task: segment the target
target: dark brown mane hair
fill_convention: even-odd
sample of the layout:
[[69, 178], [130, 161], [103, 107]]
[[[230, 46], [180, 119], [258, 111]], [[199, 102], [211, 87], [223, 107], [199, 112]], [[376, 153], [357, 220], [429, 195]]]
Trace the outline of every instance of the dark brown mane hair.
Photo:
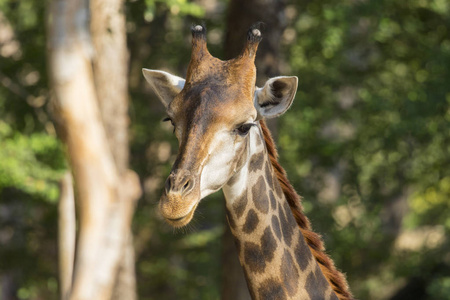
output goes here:
[[334, 263], [329, 256], [325, 253], [325, 249], [320, 235], [312, 231], [310, 223], [308, 219], [303, 213], [303, 208], [301, 204], [301, 198], [296, 192], [288, 180], [285, 171], [279, 163], [278, 160], [278, 154], [270, 132], [263, 119], [260, 123], [271, 163], [274, 168], [275, 172], [291, 210], [305, 240], [325, 277], [340, 300], [347, 300], [354, 299], [350, 291], [344, 275], [336, 269]]

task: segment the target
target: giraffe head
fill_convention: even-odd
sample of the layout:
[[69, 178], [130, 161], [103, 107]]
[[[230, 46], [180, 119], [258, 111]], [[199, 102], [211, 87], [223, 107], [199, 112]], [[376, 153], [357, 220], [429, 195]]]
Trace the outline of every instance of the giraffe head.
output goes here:
[[174, 127], [174, 132], [179, 142], [179, 151], [175, 162], [165, 184], [165, 189], [159, 203], [161, 213], [168, 223], [176, 227], [181, 227], [189, 223], [201, 199], [223, 187], [245, 164], [249, 159], [249, 138], [257, 121], [263, 118], [271, 118], [283, 114], [291, 105], [297, 88], [297, 77], [277, 77], [269, 79], [262, 88], [255, 87], [256, 73], [254, 61], [258, 45], [262, 37], [260, 30], [253, 26], [248, 32], [246, 45], [240, 55], [232, 60], [222, 61], [212, 56], [208, 51], [206, 44], [206, 30], [204, 26], [197, 25], [192, 28], [192, 54], [185, 79], [170, 74], [162, 71], [143, 69], [144, 76], [159, 97], [167, 111], [167, 119]]

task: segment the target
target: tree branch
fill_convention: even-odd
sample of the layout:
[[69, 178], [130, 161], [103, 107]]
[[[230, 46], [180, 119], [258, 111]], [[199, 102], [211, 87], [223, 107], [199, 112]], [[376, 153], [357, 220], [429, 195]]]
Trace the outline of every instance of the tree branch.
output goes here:
[[73, 189], [72, 176], [70, 172], [67, 172], [62, 179], [60, 184], [61, 188], [61, 192], [58, 207], [58, 242], [59, 264], [60, 292], [60, 299], [65, 300], [69, 299], [72, 283], [74, 258], [75, 252], [76, 229], [74, 193]]
[[[135, 200], [140, 197], [141, 190], [138, 177], [134, 172], [127, 170], [128, 160], [127, 121], [127, 104], [126, 59], [121, 60], [125, 67], [113, 70], [96, 67], [98, 59], [106, 52], [107, 65], [113, 65], [120, 62], [114, 54], [115, 45], [111, 39], [102, 50], [97, 47], [92, 47], [88, 25], [88, 12], [87, 1], [67, 0], [52, 0], [51, 5], [51, 16], [48, 30], [51, 79], [55, 96], [54, 109], [62, 129], [62, 137], [67, 145], [77, 189], [77, 198], [80, 214], [80, 227], [74, 277], [69, 300], [111, 300], [119, 269], [122, 255], [127, 255], [133, 259], [129, 253], [132, 248], [131, 225]], [[112, 34], [111, 29], [122, 31], [119, 40], [123, 45], [116, 51], [125, 51], [118, 56], [126, 56], [124, 20], [122, 15], [122, 27], [118, 28], [109, 27], [99, 32], [91, 27], [95, 41], [103, 35], [108, 40]], [[120, 102], [120, 115], [114, 114], [114, 102], [108, 106], [113, 108], [106, 112], [107, 120], [101, 121], [105, 105], [99, 105], [99, 98], [104, 99], [106, 104], [115, 99]], [[91, 19], [95, 21], [98, 11], [105, 13], [101, 7], [92, 7]], [[113, 13], [121, 13], [118, 5], [116, 11], [106, 11], [109, 19], [114, 19]], [[122, 4], [122, 1], [110, 0], [108, 4]], [[119, 139], [107, 137], [119, 133]], [[94, 50], [97, 52], [96, 60], [92, 61]], [[122, 149], [122, 155], [117, 155], [116, 149]], [[131, 290], [126, 295], [134, 295], [136, 290]], [[134, 281], [134, 268], [128, 268], [131, 272]], [[134, 263], [127, 262], [127, 266], [134, 266]], [[134, 288], [134, 284], [126, 284]]]

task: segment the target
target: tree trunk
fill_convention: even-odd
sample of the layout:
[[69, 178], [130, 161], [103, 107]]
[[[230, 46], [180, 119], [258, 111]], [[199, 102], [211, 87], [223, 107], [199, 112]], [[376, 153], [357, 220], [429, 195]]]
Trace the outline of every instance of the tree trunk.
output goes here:
[[222, 269], [223, 267], [221, 299], [224, 300], [238, 299], [241, 300], [251, 299], [242, 268], [239, 262], [238, 254], [235, 247], [234, 238], [227, 224], [226, 229], [222, 238]]
[[[281, 0], [251, 0], [245, 1], [235, 0], [231, 0], [228, 7], [227, 24], [227, 28], [225, 40], [225, 58], [228, 59], [235, 57], [241, 52], [246, 40], [246, 34], [251, 25], [262, 21], [261, 27], [263, 39], [259, 45], [255, 63], [257, 67], [257, 85], [261, 87], [269, 77], [273, 77], [279, 75], [280, 44], [282, 34], [286, 26], [284, 17], [285, 1]], [[237, 253], [230, 230], [226, 224], [226, 231], [222, 239], [223, 245], [223, 250], [222, 258], [223, 266], [223, 275], [222, 300], [247, 299], [251, 299], [248, 290], [241, 287], [246, 286], [242, 268], [239, 263]], [[272, 119], [267, 122], [272, 133], [276, 138], [276, 119]]]
[[17, 278], [18, 276], [17, 271], [12, 270], [4, 272], [0, 276], [0, 299], [3, 300], [18, 300], [17, 294], [19, 287]]
[[284, 17], [285, 1], [281, 0], [251, 0], [245, 1], [231, 0], [229, 5], [227, 19], [227, 25], [225, 41], [225, 54], [227, 59], [237, 56], [241, 51], [245, 43], [247, 31], [254, 23], [262, 22], [261, 27], [263, 39], [259, 45], [255, 63], [257, 66], [257, 85], [262, 85], [267, 78], [279, 75], [280, 47], [281, 36], [287, 24]]
[[73, 270], [75, 251], [76, 231], [76, 227], [75, 204], [73, 187], [72, 176], [68, 171], [61, 180], [60, 189], [60, 196], [58, 208], [58, 242], [59, 276], [60, 280], [59, 281], [60, 299], [64, 300], [69, 298], [72, 284]]
[[[93, 44], [95, 49], [93, 62], [94, 80], [102, 118], [111, 151], [120, 176], [125, 175], [128, 167], [129, 159], [128, 136], [128, 63], [129, 57], [126, 42], [126, 22], [123, 10], [123, 0], [90, 0], [91, 22], [90, 26]], [[136, 284], [134, 262], [134, 251], [132, 234], [130, 227], [121, 250], [121, 261], [114, 288], [114, 299], [127, 299], [132, 300], [136, 299]], [[128, 206], [127, 210], [134, 210], [134, 202], [123, 203]]]
[[[225, 40], [225, 55], [227, 59], [233, 58], [239, 54], [243, 47], [246, 40], [246, 34], [251, 25], [261, 22], [261, 27], [263, 38], [258, 47], [255, 63], [257, 67], [257, 86], [262, 86], [268, 78], [280, 75], [280, 61], [281, 57], [280, 52], [281, 37], [287, 25], [284, 12], [286, 5], [286, 0], [251, 0], [245, 1], [231, 0], [228, 7], [227, 24], [227, 28]], [[277, 134], [277, 119], [268, 119], [267, 123], [276, 141]]]
[[[76, 200], [79, 211], [79, 231], [74, 271], [69, 299], [88, 299], [109, 300], [112, 296], [116, 281], [118, 269], [135, 274], [129, 263], [121, 269], [122, 256], [127, 255], [131, 241], [130, 229], [135, 200], [140, 196], [139, 180], [134, 172], [127, 170], [128, 148], [126, 133], [126, 87], [127, 83], [126, 62], [125, 31], [121, 9], [122, 1], [111, 1], [107, 3], [116, 9], [105, 12], [107, 6], [93, 6], [96, 11], [91, 14], [93, 20], [97, 14], [108, 14], [110, 20], [122, 19], [122, 27], [111, 27], [104, 31], [93, 24], [93, 38], [96, 47], [92, 47], [88, 25], [88, 12], [87, 1], [67, 0], [55, 0], [50, 3], [50, 14], [48, 30], [50, 73], [54, 95], [53, 107], [55, 120], [62, 131], [61, 137], [66, 144], [76, 186]], [[114, 43], [110, 40], [109, 53], [118, 52], [110, 64], [119, 65], [112, 74], [96, 66], [92, 67], [92, 59], [94, 52], [97, 58], [105, 54], [95, 41], [100, 39], [103, 34], [119, 42]], [[121, 99], [114, 103], [120, 107], [114, 117], [102, 122], [99, 99], [115, 101], [111, 94]], [[107, 83], [110, 94], [105, 93]], [[114, 131], [114, 137], [107, 134]], [[127, 285], [134, 289], [133, 284]]]

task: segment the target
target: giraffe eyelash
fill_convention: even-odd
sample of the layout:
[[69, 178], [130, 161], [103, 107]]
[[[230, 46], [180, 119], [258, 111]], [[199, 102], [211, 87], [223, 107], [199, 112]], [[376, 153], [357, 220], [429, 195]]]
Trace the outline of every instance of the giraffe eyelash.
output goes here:
[[239, 125], [236, 129], [236, 130], [239, 135], [243, 136], [247, 135], [252, 126], [256, 126], [256, 124], [252, 123], [246, 123]]
[[170, 121], [172, 126], [173, 126], [173, 133], [175, 133], [175, 124], [171, 118], [169, 117], [167, 117], [163, 119], [162, 122], [166, 122]]

